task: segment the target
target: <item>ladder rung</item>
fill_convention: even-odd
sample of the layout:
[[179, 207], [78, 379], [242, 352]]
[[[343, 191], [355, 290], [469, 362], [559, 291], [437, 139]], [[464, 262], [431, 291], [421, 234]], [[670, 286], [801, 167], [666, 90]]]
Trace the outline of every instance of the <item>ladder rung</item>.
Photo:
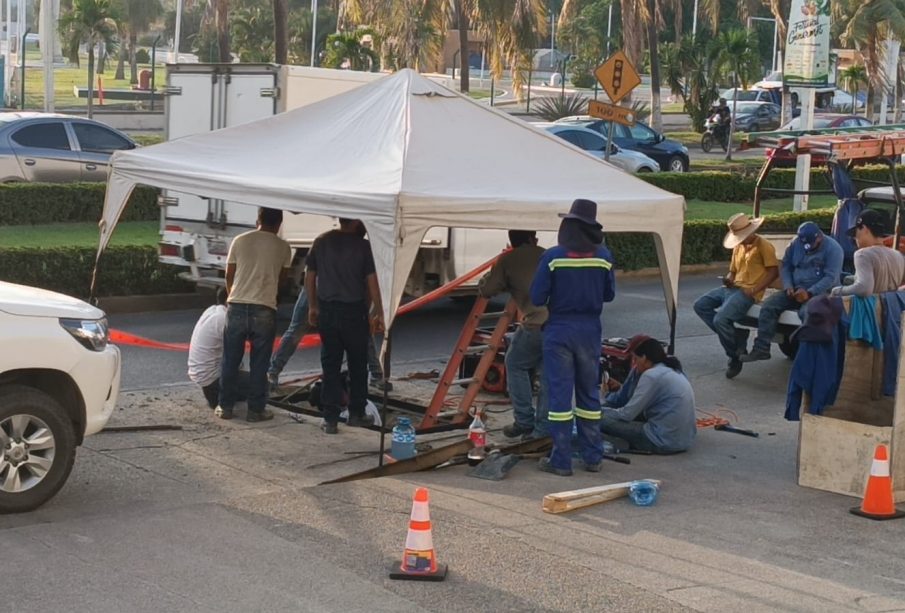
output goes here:
[[473, 377], [465, 378], [454, 380], [450, 383], [450, 386], [475, 383], [476, 379]]
[[470, 355], [481, 353], [491, 348], [491, 345], [485, 344], [483, 345], [476, 345], [467, 347], [463, 350], [463, 354]]
[[506, 314], [505, 310], [498, 312], [486, 312], [478, 316], [478, 319], [488, 319], [500, 317]]

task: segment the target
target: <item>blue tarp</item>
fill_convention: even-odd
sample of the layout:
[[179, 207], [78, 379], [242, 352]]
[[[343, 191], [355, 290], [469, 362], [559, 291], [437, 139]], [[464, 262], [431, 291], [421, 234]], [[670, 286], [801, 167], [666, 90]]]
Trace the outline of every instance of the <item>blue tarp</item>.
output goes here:
[[835, 212], [832, 227], [832, 235], [842, 247], [844, 252], [843, 271], [849, 273], [854, 273], [853, 254], [857, 247], [853, 238], [847, 235], [848, 229], [852, 227], [864, 207], [863, 203], [857, 198], [854, 184], [847, 170], [837, 164], [832, 164], [832, 177], [833, 189], [840, 201]]

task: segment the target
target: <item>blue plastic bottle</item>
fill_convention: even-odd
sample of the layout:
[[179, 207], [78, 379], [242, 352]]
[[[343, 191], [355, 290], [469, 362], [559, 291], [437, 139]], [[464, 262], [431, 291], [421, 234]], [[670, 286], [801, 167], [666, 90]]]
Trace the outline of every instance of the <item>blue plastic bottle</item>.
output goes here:
[[416, 455], [415, 446], [415, 430], [411, 423], [410, 418], [402, 416], [398, 418], [397, 422], [392, 431], [391, 456], [396, 460], [402, 460], [411, 458]]
[[629, 496], [633, 503], [639, 506], [652, 506], [656, 502], [658, 494], [659, 488], [657, 483], [650, 480], [638, 480], [631, 482], [629, 489]]

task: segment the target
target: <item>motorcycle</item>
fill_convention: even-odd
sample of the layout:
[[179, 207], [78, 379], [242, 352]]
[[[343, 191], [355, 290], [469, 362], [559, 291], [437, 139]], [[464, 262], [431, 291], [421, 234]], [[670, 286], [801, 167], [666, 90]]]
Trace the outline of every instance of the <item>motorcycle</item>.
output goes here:
[[718, 113], [714, 113], [705, 121], [705, 131], [702, 136], [701, 147], [705, 153], [709, 153], [712, 149], [715, 143], [719, 143], [725, 153], [728, 148], [728, 141], [729, 133], [728, 126], [723, 124]]

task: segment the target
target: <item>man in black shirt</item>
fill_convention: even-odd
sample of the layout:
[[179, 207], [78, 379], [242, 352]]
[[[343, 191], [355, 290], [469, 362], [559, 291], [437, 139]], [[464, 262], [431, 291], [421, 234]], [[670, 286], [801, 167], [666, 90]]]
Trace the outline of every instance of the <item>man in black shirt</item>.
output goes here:
[[365, 230], [362, 221], [340, 218], [340, 229], [329, 231], [316, 239], [306, 259], [306, 271], [305, 288], [309, 297], [308, 323], [318, 328], [322, 343], [321, 358], [323, 374], [321, 403], [325, 416], [322, 427], [327, 434], [338, 434], [337, 424], [342, 407], [342, 385], [341, 372], [344, 353], [348, 364], [350, 383], [349, 417], [346, 425], [358, 427], [370, 425], [374, 422], [365, 418], [368, 380], [368, 346], [370, 334], [384, 330], [383, 313], [373, 257], [369, 242], [364, 238]]

